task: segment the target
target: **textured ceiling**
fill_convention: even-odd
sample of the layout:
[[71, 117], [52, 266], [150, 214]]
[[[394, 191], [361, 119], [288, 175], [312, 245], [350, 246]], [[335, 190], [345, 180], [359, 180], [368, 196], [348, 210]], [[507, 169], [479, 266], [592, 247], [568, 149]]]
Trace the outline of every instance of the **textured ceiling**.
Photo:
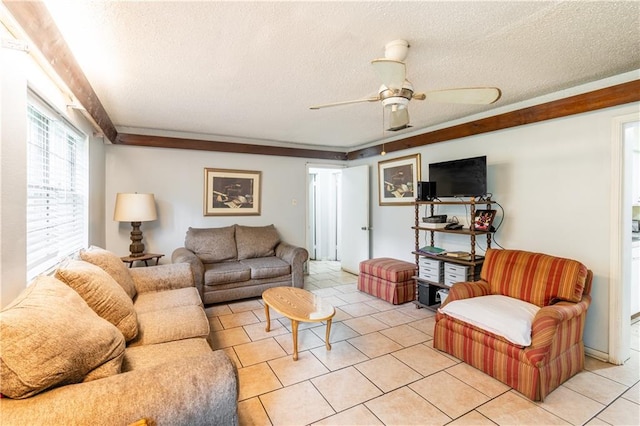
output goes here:
[[640, 68], [640, 2], [510, 2], [402, 2], [191, 2], [51, 0], [45, 3], [118, 131], [173, 135], [188, 134], [203, 139], [326, 149], [355, 149], [396, 134], [382, 131], [382, 106], [378, 103], [363, 103], [311, 111], [309, 105], [363, 98], [375, 95], [380, 84], [369, 62], [384, 55], [384, 44], [399, 37], [410, 42], [406, 74], [417, 92], [457, 87], [498, 86], [504, 95], [497, 103], [487, 106], [448, 105], [412, 100], [409, 106], [412, 127], [401, 134], [479, 113], [556, 91]]

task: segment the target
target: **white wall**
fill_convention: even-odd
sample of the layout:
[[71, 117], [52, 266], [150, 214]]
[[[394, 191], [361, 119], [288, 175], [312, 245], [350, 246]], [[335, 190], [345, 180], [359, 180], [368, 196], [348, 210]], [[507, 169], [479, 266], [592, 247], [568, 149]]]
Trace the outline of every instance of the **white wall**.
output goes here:
[[4, 48], [0, 48], [0, 215], [0, 259], [1, 263], [0, 274], [0, 307], [5, 306], [24, 289], [26, 276], [26, 226], [25, 222], [26, 206], [26, 172], [24, 166], [26, 162], [26, 123], [26, 88], [25, 67], [26, 53]]
[[[306, 198], [306, 159], [296, 158], [143, 147], [112, 145], [106, 147], [106, 248], [120, 255], [128, 255], [130, 223], [119, 223], [112, 220], [116, 193], [121, 192], [154, 193], [158, 210], [158, 221], [142, 223], [145, 251], [165, 254], [160, 263], [169, 263], [172, 251], [184, 245], [185, 233], [189, 227], [220, 227], [236, 223], [250, 226], [275, 225], [283, 241], [305, 248]], [[203, 216], [204, 168], [213, 168], [261, 171], [262, 193], [261, 216]]]
[[[612, 121], [614, 117], [639, 111], [639, 103], [627, 105], [456, 140], [393, 154], [386, 154], [385, 160], [414, 153], [421, 153], [422, 180], [428, 180], [428, 163], [484, 155], [488, 158], [488, 190], [504, 209], [504, 222], [495, 236], [498, 243], [505, 248], [544, 252], [581, 261], [594, 272], [592, 295], [593, 301], [588, 313], [585, 334], [585, 346], [608, 354], [610, 240], [609, 231], [610, 216], [611, 152]], [[379, 206], [377, 202], [377, 163], [383, 156], [357, 162], [371, 164], [372, 197], [373, 257], [389, 256], [412, 261], [414, 208], [410, 206]], [[468, 237], [452, 236], [447, 240], [439, 239], [437, 245], [469, 251]], [[462, 207], [443, 208], [439, 212], [465, 216]]]

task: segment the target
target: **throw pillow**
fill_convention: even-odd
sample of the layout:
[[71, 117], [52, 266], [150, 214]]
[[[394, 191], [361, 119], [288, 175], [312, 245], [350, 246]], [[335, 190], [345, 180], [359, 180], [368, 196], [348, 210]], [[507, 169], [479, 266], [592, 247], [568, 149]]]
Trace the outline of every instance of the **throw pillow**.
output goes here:
[[236, 240], [239, 260], [252, 258], [272, 256], [275, 255], [275, 247], [280, 241], [279, 235], [274, 225], [255, 227], [244, 226], [236, 225]]
[[234, 225], [229, 227], [213, 228], [204, 228], [202, 229], [189, 227], [185, 240], [185, 248], [195, 253], [203, 263], [215, 263], [231, 259], [235, 259], [237, 256]]
[[137, 316], [131, 299], [124, 290], [109, 274], [99, 267], [88, 262], [77, 260], [69, 260], [61, 265], [56, 272], [56, 277], [68, 285], [76, 291], [98, 315], [115, 325], [122, 332], [127, 342], [136, 337], [138, 330]]
[[[10, 398], [27, 398], [54, 386], [75, 383], [119, 373], [124, 355], [125, 343], [122, 334], [111, 324], [97, 315], [75, 291], [53, 277], [41, 276], [22, 292], [13, 302], [0, 312], [0, 333], [2, 340], [0, 347], [0, 393]], [[93, 371], [92, 377], [86, 376]]]
[[83, 260], [98, 266], [107, 272], [125, 291], [132, 300], [136, 295], [136, 290], [134, 282], [127, 267], [118, 256], [111, 252], [96, 246], [91, 246], [89, 249], [80, 251], [80, 258]]

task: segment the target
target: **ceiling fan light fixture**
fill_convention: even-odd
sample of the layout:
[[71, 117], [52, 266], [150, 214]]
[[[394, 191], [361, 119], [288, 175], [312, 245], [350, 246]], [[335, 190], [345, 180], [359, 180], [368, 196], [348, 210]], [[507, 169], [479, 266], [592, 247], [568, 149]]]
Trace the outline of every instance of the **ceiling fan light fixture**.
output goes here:
[[384, 106], [386, 106], [399, 103], [406, 106], [413, 96], [413, 87], [409, 81], [405, 80], [402, 88], [398, 89], [394, 89], [388, 88], [384, 85], [381, 85], [379, 91], [379, 98], [382, 102]]
[[385, 46], [385, 58], [394, 60], [399, 61], [403, 61], [406, 57], [408, 52], [409, 44], [406, 40], [398, 39], [387, 43]]
[[391, 96], [393, 97], [389, 97], [382, 100], [382, 103], [384, 107], [390, 107], [395, 110], [396, 109], [405, 109], [407, 108], [409, 103], [409, 99], [399, 96]]
[[400, 108], [398, 109], [392, 109], [390, 114], [389, 127], [387, 130], [392, 131], [396, 131], [404, 129], [409, 127], [409, 114], [407, 108]]

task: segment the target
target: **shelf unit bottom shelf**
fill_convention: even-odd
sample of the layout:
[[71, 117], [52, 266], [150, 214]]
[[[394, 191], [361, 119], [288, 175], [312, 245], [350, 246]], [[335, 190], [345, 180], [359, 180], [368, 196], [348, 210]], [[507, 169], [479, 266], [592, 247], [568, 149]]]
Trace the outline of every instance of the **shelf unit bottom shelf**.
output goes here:
[[424, 308], [429, 309], [435, 311], [440, 307], [440, 302], [437, 296], [437, 291], [443, 289], [447, 289], [448, 287], [440, 285], [434, 285], [424, 282], [416, 280], [416, 293], [417, 291], [416, 298], [414, 302], [418, 308]]
[[439, 307], [440, 307], [440, 303], [438, 303], [434, 305], [426, 305], [417, 301], [414, 300], [413, 302], [416, 306], [417, 309], [422, 308], [430, 310], [436, 312]]

